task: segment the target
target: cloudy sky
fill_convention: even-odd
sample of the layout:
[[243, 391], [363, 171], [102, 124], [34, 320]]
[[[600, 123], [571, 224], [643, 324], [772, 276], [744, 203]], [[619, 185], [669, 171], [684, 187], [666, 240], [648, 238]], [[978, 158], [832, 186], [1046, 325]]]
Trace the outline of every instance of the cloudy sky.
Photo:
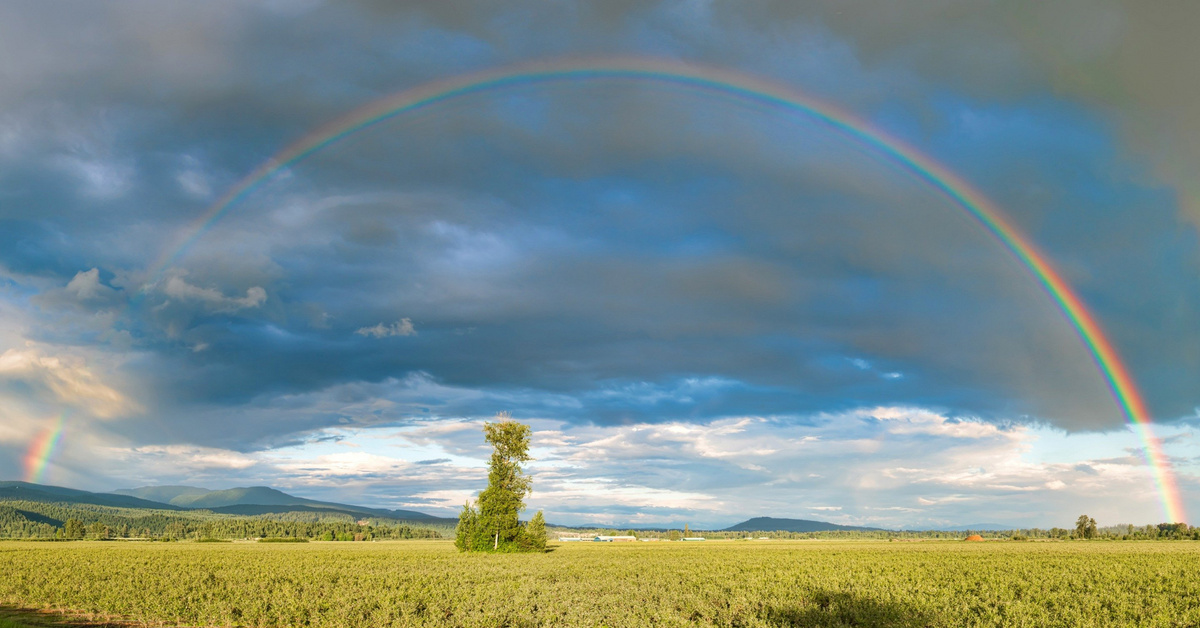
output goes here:
[[[269, 485], [307, 497], [451, 515], [486, 482], [481, 422], [503, 410], [535, 427], [531, 504], [553, 522], [723, 526], [760, 514], [892, 527], [988, 522], [1064, 527], [1085, 511], [1104, 524], [1157, 522], [1166, 518], [1141, 447], [1080, 337], [1026, 268], [944, 196], [875, 150], [809, 117], [679, 85], [612, 79], [508, 87], [449, 100], [351, 135], [272, 175], [191, 240], [197, 222], [232, 185], [291, 142], [363, 105], [433, 81], [540, 60], [634, 57], [713, 67], [772, 82], [850, 113], [938, 162], [992, 199], [1056, 266], [1099, 321], [1143, 392], [1186, 501], [1200, 500], [1195, 427], [1200, 418], [1200, 80], [1199, 8], [1185, 2], [1037, 1], [515, 0], [201, 2], [9, 0], [0, 14], [0, 476], [101, 491], [150, 484]], [[27, 458], [61, 420], [64, 429], [43, 470]]]

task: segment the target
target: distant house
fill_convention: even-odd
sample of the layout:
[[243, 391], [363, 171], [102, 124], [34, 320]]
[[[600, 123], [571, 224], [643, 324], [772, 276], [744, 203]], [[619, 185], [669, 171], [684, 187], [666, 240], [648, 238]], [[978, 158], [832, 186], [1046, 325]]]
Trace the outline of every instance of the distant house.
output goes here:
[[584, 540], [583, 538], [576, 536], [569, 536], [565, 537], [559, 537], [557, 541], [564, 542], [580, 542]]
[[595, 542], [633, 542], [637, 540], [636, 536], [630, 535], [599, 535], [591, 539]]
[[686, 541], [704, 541], [707, 540], [703, 537], [685, 537], [681, 540]]

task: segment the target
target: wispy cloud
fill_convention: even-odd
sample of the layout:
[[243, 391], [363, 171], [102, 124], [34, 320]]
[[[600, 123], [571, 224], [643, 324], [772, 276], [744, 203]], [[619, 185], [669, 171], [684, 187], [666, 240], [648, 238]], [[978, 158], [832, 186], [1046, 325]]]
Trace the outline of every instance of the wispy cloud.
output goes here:
[[400, 336], [411, 336], [416, 334], [417, 332], [410, 318], [403, 318], [398, 321], [389, 325], [380, 323], [373, 326], [360, 328], [355, 331], [356, 335], [369, 336], [376, 338], [382, 338]]

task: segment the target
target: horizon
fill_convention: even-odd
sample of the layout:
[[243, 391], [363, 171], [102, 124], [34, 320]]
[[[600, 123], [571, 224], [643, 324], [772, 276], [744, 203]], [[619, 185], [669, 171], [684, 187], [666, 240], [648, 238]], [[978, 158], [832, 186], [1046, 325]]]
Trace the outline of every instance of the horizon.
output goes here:
[[729, 511], [887, 529], [932, 529], [982, 522], [1063, 528], [1084, 512], [1103, 522], [1187, 520], [1200, 497], [1200, 314], [1200, 93], [1168, 62], [1200, 55], [1195, 37], [1162, 35], [1132, 2], [1090, 11], [1002, 6], [953, 13], [928, 0], [848, 17], [830, 3], [753, 2], [736, 10], [717, 2], [665, 0], [634, 8], [596, 0], [543, 4], [326, 2], [82, 3], [68, 15], [52, 4], [16, 0], [0, 10], [0, 342], [0, 476], [100, 492], [151, 485], [266, 487], [309, 499], [453, 516], [487, 484], [482, 424], [505, 412], [532, 428], [529, 508], [567, 525], [717, 525]]
[[[551, 512], [547, 517], [547, 524], [571, 529], [582, 528], [605, 528], [647, 530], [658, 530], [683, 529], [686, 523], [695, 531], [721, 531], [755, 519], [778, 519], [794, 521], [807, 521], [821, 523], [834, 523], [820, 518], [797, 517], [784, 514], [756, 515], [721, 524], [699, 527], [687, 521], [670, 522], [648, 526], [640, 526], [615, 520], [600, 520], [575, 523], [552, 520], [555, 513]], [[994, 530], [998, 531], [1039, 529], [1048, 530], [1055, 528], [1070, 529], [1070, 522], [1065, 522], [1061, 525], [1031, 525], [1026, 522], [979, 521], [958, 522], [935, 527], [900, 527], [892, 528], [861, 526], [889, 532], [928, 531]], [[109, 494], [126, 495], [117, 491], [135, 491], [146, 489], [174, 487], [199, 489], [211, 492], [244, 489], [263, 488], [283, 493], [288, 496], [331, 504], [379, 510], [409, 510], [389, 508], [373, 504], [355, 504], [317, 499], [265, 485], [235, 486], [214, 489], [205, 487], [180, 485], [148, 485], [136, 487], [124, 487], [92, 492], [98, 494]], [[1132, 525], [1138, 528], [1165, 522], [1136, 523], [1129, 521], [1119, 521], [1114, 523], [1098, 522], [1100, 528], [1111, 528]], [[441, 518], [455, 519], [459, 513], [430, 512], [426, 509], [414, 512]], [[39, 486], [53, 486], [18, 480], [0, 480], [0, 483], [21, 483]], [[83, 490], [72, 487], [55, 486], [54, 488], [65, 488], [73, 490]], [[143, 500], [167, 504], [143, 497], [138, 497]], [[1001, 527], [972, 528], [977, 525]], [[188, 506], [186, 508], [202, 510], [206, 508]], [[529, 510], [525, 516], [531, 516], [533, 511]]]

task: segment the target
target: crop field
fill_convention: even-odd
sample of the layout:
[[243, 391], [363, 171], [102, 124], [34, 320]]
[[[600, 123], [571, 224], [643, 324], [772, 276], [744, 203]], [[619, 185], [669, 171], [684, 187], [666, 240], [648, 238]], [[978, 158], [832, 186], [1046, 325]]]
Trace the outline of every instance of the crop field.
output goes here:
[[695, 543], [563, 544], [544, 554], [459, 554], [448, 541], [398, 541], [373, 543], [250, 544], [246, 543], [0, 542], [0, 606], [29, 609], [45, 608], [126, 619], [157, 626], [862, 626], [1200, 626], [1200, 542], [922, 542], [738, 541]]

